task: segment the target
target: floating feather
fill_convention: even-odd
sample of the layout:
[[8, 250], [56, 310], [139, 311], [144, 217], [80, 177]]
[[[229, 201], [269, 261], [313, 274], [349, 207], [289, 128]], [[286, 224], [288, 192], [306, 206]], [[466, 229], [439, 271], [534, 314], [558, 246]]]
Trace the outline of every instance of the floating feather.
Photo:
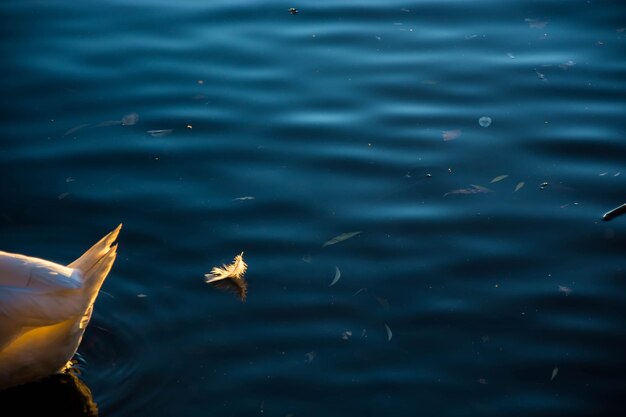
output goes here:
[[360, 231], [354, 231], [356, 232], [352, 232], [344, 233], [331, 239], [323, 244], [323, 248], [324, 247], [338, 243], [356, 236], [362, 232]]
[[492, 183], [498, 182], [507, 178], [509, 176], [507, 175], [501, 175], [494, 178], [489, 182]]
[[335, 275], [333, 280], [329, 286], [329, 287], [334, 285], [337, 283], [341, 276], [341, 273], [338, 267], [336, 265], [335, 268]]
[[557, 376], [558, 372], [558, 367], [555, 367], [552, 372], [551, 378], [550, 380], [552, 381]]
[[389, 341], [391, 341], [393, 334], [390, 328], [387, 324], [384, 324], [386, 329], [388, 340]]
[[243, 259], [243, 252], [236, 256], [231, 264], [220, 267], [214, 267], [209, 274], [205, 274], [205, 282], [213, 285], [217, 288], [233, 292], [237, 294], [242, 301], [245, 301], [247, 294], [247, 283], [244, 277], [244, 275], [247, 269], [247, 265]]

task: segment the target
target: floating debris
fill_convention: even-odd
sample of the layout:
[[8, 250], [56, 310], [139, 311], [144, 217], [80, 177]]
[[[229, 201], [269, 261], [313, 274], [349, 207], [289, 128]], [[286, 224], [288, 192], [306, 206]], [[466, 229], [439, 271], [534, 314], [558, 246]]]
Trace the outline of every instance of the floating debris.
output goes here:
[[511, 59], [515, 59], [516, 57], [511, 53], [507, 53], [507, 56]]
[[306, 358], [305, 359], [305, 363], [310, 363], [315, 359], [316, 355], [317, 355], [315, 351], [312, 351], [305, 354]]
[[297, 14], [300, 11], [297, 9], [292, 7], [288, 9], [288, 12], [293, 15]]
[[387, 334], [388, 341], [391, 341], [393, 334], [390, 328], [387, 324], [384, 324]]
[[244, 196], [242, 197], [238, 197], [233, 199], [232, 201], [240, 201], [253, 200], [256, 198], [253, 196]]
[[147, 133], [151, 135], [153, 137], [160, 137], [165, 136], [173, 132], [173, 129], [159, 129], [157, 130], [148, 130]]
[[138, 294], [137, 293], [137, 298], [144, 298], [149, 297], [145, 294], [142, 293]]
[[241, 301], [245, 301], [247, 294], [247, 283], [244, 277], [244, 275], [247, 269], [247, 265], [243, 259], [243, 252], [234, 258], [233, 263], [229, 265], [224, 265], [221, 267], [214, 267], [209, 274], [205, 274], [205, 282], [213, 284], [217, 288], [230, 291], [236, 293], [239, 297]]
[[330, 287], [336, 284], [340, 278], [341, 277], [341, 273], [340, 270], [336, 265], [335, 268], [335, 275], [333, 280], [329, 286]]
[[453, 140], [457, 138], [461, 135], [461, 130], [457, 129], [455, 130], [443, 131], [442, 134], [442, 138], [444, 141], [448, 141]]
[[492, 122], [492, 120], [491, 118], [487, 116], [484, 116], [479, 118], [479, 124], [480, 126], [485, 128], [490, 126]]
[[361, 288], [355, 292], [352, 296], [353, 297], [361, 293], [361, 292], [365, 292], [369, 290], [366, 288]]
[[535, 71], [535, 72], [538, 78], [543, 81], [546, 82], [547, 82], [547, 80], [546, 76], [542, 73], [536, 70]]
[[470, 194], [489, 193], [494, 191], [479, 185], [470, 184], [470, 187], [468, 188], [453, 190], [445, 193], [444, 196], [445, 197], [449, 195], [458, 194]]
[[561, 64], [559, 64], [559, 66], [561, 69], [568, 70], [577, 64], [573, 61], [571, 60], [568, 60], [568, 61]]
[[516, 192], [520, 190], [520, 189], [524, 187], [525, 183], [523, 182], [519, 182], [516, 186], [514, 190], [514, 192]]
[[476, 381], [483, 385], [487, 385], [488, 384], [485, 378], [480, 378]]
[[131, 114], [124, 115], [120, 123], [124, 126], [128, 126], [135, 125], [138, 121], [140, 116], [136, 113], [129, 113]]
[[535, 29], [543, 28], [549, 23], [546, 21], [542, 21], [538, 19], [528, 18], [524, 19], [524, 21], [528, 23], [529, 27]]
[[65, 132], [63, 136], [67, 136], [72, 134], [78, 131], [79, 130], [89, 126], [89, 124], [82, 124], [72, 128]]
[[351, 238], [360, 234], [362, 232], [360, 231], [354, 231], [356, 232], [352, 232], [344, 233], [329, 240], [322, 245], [322, 247], [324, 247], [338, 243]]
[[121, 120], [108, 120], [102, 122], [95, 126], [98, 127], [107, 127], [112, 126], [119, 125], [123, 124]]
[[510, 175], [499, 175], [491, 180], [490, 183], [495, 183], [503, 180], [507, 178]]
[[66, 183], [68, 183], [76, 181], [73, 177], [67, 177], [65, 180]]
[[343, 332], [341, 337], [343, 340], [347, 340], [352, 336], [352, 332], [348, 330], [347, 330]]
[[69, 192], [65, 192], [60, 194], [59, 194], [57, 198], [60, 200], [61, 200], [65, 198], [71, 194]]
[[185, 128], [189, 129], [193, 129], [193, 126], [189, 124], [185, 126], [187, 127]]
[[543, 190], [549, 186], [549, 183], [548, 182], [544, 182], [540, 184], [540, 189]]
[[557, 376], [558, 372], [558, 367], [555, 367], [552, 372], [551, 377], [551, 381]]
[[390, 306], [388, 299], [376, 295], [374, 296], [376, 300], [384, 309], [389, 310]]
[[558, 287], [558, 291], [564, 293], [567, 297], [572, 291], [572, 289], [570, 287], [559, 285]]
[[616, 217], [617, 217], [626, 213], [626, 204], [624, 204], [607, 212], [603, 215], [602, 220], [605, 221], [609, 221]]

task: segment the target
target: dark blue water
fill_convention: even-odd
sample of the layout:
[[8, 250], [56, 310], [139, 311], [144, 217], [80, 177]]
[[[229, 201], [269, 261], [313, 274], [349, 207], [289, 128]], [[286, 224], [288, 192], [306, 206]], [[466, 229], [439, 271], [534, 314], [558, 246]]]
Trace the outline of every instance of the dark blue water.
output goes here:
[[[626, 7], [619, 1], [346, 1], [106, 1], [4, 1], [1, 5], [0, 249], [68, 263], [122, 221], [119, 256], [104, 286], [79, 352], [81, 378], [91, 391], [101, 416], [553, 416], [617, 415], [624, 405], [626, 361], [626, 217], [602, 223], [602, 214], [626, 201]], [[246, 303], [203, 282], [204, 274], [244, 251], [250, 292]], [[339, 234], [358, 231], [362, 233], [333, 245], [322, 245]], [[480, 117], [490, 117], [490, 126], [480, 126]], [[342, 276], [331, 286], [337, 266]]]

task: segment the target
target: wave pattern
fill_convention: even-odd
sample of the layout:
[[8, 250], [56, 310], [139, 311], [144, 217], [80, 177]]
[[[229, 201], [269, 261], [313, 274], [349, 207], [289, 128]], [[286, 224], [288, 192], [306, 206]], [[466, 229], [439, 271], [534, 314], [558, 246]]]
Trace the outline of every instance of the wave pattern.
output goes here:
[[[615, 415], [624, 389], [626, 219], [601, 222], [602, 213], [625, 202], [626, 183], [624, 9], [618, 2], [554, 1], [300, 1], [293, 16], [280, 1], [102, 1], [8, 2], [0, 6], [2, 25], [2, 111], [0, 223], [2, 249], [66, 261], [113, 224], [125, 223], [117, 261], [81, 349], [82, 377], [91, 388], [103, 416], [230, 415], [394, 415], [479, 416]], [[202, 275], [243, 250], [248, 264], [249, 298], [245, 304], [204, 284]], [[349, 240], [323, 247], [330, 238], [352, 230], [362, 232]], [[483, 115], [493, 120], [487, 128], [478, 123]], [[342, 278], [330, 287], [337, 266]]]

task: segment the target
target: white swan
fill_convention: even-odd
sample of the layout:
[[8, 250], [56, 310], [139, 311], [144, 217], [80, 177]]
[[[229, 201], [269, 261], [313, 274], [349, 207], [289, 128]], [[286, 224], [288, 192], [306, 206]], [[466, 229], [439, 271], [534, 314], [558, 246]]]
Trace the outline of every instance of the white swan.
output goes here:
[[64, 370], [77, 350], [92, 313], [93, 306], [101, 286], [115, 261], [117, 244], [114, 244], [122, 225], [117, 227], [76, 260], [67, 266], [32, 257], [0, 251], [0, 389], [30, 382]]

